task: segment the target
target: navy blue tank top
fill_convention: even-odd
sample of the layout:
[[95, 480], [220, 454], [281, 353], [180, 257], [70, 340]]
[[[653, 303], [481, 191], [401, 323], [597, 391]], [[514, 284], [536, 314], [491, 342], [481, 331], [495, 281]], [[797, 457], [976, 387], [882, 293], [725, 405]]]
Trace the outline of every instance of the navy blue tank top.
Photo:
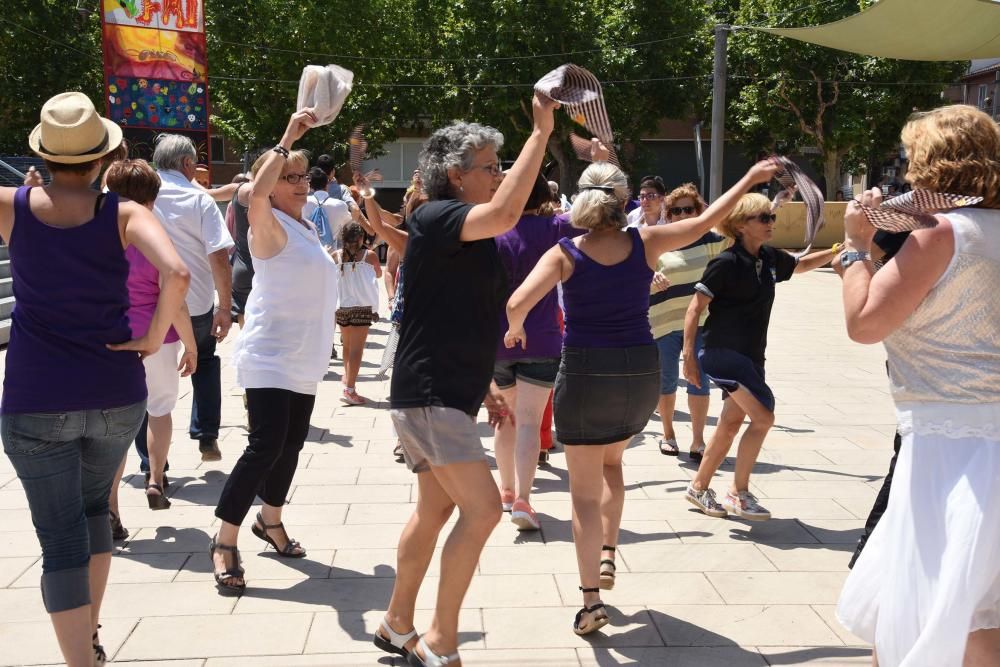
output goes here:
[[561, 238], [558, 243], [574, 258], [573, 275], [562, 284], [565, 312], [565, 328], [564, 345], [570, 347], [613, 348], [653, 344], [648, 316], [650, 283], [653, 273], [645, 258], [644, 246], [638, 229], [626, 228], [632, 242], [632, 251], [625, 260], [610, 266], [600, 264], [579, 250], [570, 238]]
[[110, 192], [92, 220], [75, 227], [62, 228], [44, 224], [33, 215], [29, 203], [31, 187], [18, 188], [14, 204], [15, 219], [9, 246], [15, 299], [0, 413], [63, 412], [121, 407], [146, 399], [144, 367], [136, 352], [112, 352], [105, 345], [128, 341], [131, 337], [127, 313], [129, 299], [126, 285], [129, 269], [118, 230], [118, 196]]

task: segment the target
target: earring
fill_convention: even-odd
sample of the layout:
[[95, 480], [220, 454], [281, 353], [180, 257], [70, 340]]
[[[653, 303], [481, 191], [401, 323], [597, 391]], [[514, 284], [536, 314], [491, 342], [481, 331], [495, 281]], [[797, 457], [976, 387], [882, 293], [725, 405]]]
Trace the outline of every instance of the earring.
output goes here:
[[464, 192], [464, 187], [460, 185], [459, 190], [460, 192]]

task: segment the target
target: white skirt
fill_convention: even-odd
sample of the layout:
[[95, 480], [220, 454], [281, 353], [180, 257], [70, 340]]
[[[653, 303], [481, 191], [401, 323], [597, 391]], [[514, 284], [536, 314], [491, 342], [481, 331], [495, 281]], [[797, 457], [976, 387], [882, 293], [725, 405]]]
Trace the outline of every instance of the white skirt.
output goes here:
[[837, 609], [837, 617], [848, 630], [876, 646], [880, 667], [961, 667], [968, 635], [971, 631], [1000, 627], [1000, 442], [982, 437], [959, 438], [912, 432], [904, 433], [887, 508], [845, 584]]

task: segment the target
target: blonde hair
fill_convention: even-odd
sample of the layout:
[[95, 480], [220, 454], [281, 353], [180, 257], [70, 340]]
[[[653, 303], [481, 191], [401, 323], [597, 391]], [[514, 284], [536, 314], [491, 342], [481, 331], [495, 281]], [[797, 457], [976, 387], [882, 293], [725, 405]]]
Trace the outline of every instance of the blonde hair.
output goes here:
[[738, 239], [743, 224], [751, 217], [760, 213], [770, 212], [770, 202], [766, 196], [758, 193], [749, 193], [743, 195], [737, 203], [735, 207], [718, 226], [718, 230], [724, 235], [730, 238]]
[[[309, 153], [301, 149], [291, 151], [285, 161], [285, 168], [282, 170], [285, 171], [289, 165], [300, 167], [304, 171], [308, 171], [309, 167]], [[267, 150], [259, 156], [251, 167], [251, 175], [255, 178], [273, 151]]]
[[950, 105], [927, 112], [913, 114], [900, 135], [910, 161], [906, 179], [916, 187], [952, 194], [984, 197], [979, 207], [1000, 209], [1000, 128], [987, 114], [969, 105]]
[[590, 165], [583, 173], [578, 183], [579, 192], [574, 202], [571, 212], [571, 224], [575, 227], [595, 231], [605, 229], [623, 229], [627, 223], [624, 206], [629, 196], [628, 182], [624, 173], [616, 166], [608, 162], [597, 162]]
[[669, 217], [669, 208], [673, 207], [679, 199], [690, 198], [694, 202], [699, 216], [707, 207], [707, 206], [693, 183], [688, 182], [681, 185], [672, 190], [665, 198], [663, 205], [667, 216]]

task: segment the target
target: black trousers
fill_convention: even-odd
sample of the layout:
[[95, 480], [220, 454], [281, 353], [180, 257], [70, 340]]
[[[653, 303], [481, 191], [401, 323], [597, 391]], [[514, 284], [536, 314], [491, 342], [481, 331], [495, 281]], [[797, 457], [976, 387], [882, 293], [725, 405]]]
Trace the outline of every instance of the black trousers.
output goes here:
[[309, 430], [309, 424], [316, 396], [297, 393], [282, 389], [246, 389], [249, 423], [248, 445], [236, 464], [225, 485], [215, 512], [216, 516], [226, 522], [241, 525], [257, 496], [268, 505], [279, 507], [284, 504], [293, 479], [300, 453]]
[[893, 475], [901, 445], [901, 436], [897, 430], [894, 440], [894, 453], [890, 463], [889, 470], [878, 493], [873, 507], [867, 519], [864, 531], [860, 539], [855, 552], [848, 565], [851, 569], [859, 557], [870, 536], [887, 508]]

